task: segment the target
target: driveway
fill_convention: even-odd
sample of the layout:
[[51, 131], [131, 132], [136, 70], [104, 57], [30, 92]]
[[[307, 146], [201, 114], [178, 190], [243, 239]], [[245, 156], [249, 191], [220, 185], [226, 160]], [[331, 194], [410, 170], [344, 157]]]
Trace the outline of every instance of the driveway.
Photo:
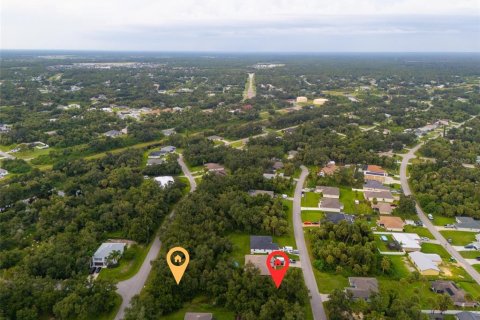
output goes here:
[[310, 293], [310, 301], [314, 319], [319, 320], [327, 320], [321, 296], [319, 292], [306, 245], [303, 228], [303, 224], [301, 220], [301, 198], [303, 185], [308, 174], [308, 169], [302, 165], [302, 171], [299, 179], [296, 185], [293, 203], [293, 215], [294, 233], [297, 247], [299, 252], [305, 283]]
[[[427, 217], [420, 206], [416, 203], [416, 210], [418, 215], [420, 219], [432, 234], [437, 241], [445, 248], [450, 255], [456, 259], [456, 260], [476, 282], [480, 284], [480, 274], [451, 246], [439, 231], [432, 223]], [[415, 152], [423, 145], [423, 141], [411, 149], [407, 154], [403, 155], [403, 157], [400, 169], [400, 176], [401, 184], [403, 191], [405, 195], [410, 195], [412, 194], [411, 190], [409, 186], [407, 174], [407, 168], [408, 164], [411, 159], [415, 158]]]
[[[118, 312], [114, 320], [122, 320], [125, 314], [125, 310], [130, 304], [131, 299], [136, 295], [140, 293], [145, 284], [152, 267], [152, 261], [155, 261], [161, 248], [161, 242], [159, 236], [157, 235], [154, 240], [140, 269], [132, 278], [122, 281], [117, 284], [117, 293], [121, 295], [122, 299], [122, 303]], [[178, 162], [181, 167], [184, 174], [188, 179], [191, 187], [190, 192], [196, 191], [196, 182], [185, 163], [182, 155], [180, 153], [178, 160]], [[174, 216], [174, 210], [171, 211], [170, 218]], [[166, 218], [164, 223], [168, 221]]]

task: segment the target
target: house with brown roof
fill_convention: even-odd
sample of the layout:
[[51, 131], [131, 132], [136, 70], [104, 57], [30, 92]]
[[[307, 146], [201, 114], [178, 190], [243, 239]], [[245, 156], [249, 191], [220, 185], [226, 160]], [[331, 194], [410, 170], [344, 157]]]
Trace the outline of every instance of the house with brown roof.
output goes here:
[[329, 176], [333, 175], [335, 172], [339, 170], [339, 169], [338, 165], [337, 167], [334, 161], [330, 161], [328, 164], [321, 169], [318, 175], [322, 177]]
[[385, 179], [388, 175], [385, 170], [384, 171], [382, 167], [375, 165], [369, 165], [365, 168], [364, 173], [364, 179], [367, 180], [375, 180], [380, 182], [383, 183], [385, 182]]
[[377, 221], [377, 225], [384, 228], [389, 231], [403, 231], [403, 229], [405, 225], [404, 221], [399, 217], [391, 216], [380, 216], [379, 220]]
[[379, 214], [385, 214], [389, 215], [392, 213], [393, 209], [392, 205], [390, 203], [380, 202], [376, 203], [378, 204], [373, 204], [372, 207], [374, 210], [379, 212]]
[[184, 317], [184, 320], [212, 320], [213, 318], [213, 314], [211, 313], [199, 313], [187, 312]]
[[225, 168], [221, 165], [217, 163], [206, 163], [204, 166], [206, 170], [210, 173], [212, 173], [222, 175], [226, 175], [226, 173]]
[[474, 307], [478, 305], [478, 303], [474, 301], [467, 301], [465, 291], [457, 286], [453, 281], [440, 280], [436, 280], [431, 283], [431, 290], [436, 293], [441, 294], [447, 294], [452, 300], [454, 305], [460, 307]]
[[351, 293], [353, 299], [361, 299], [368, 300], [371, 295], [379, 292], [378, 283], [377, 278], [367, 277], [349, 277], [348, 279], [350, 287], [345, 288], [346, 291]]
[[267, 259], [267, 255], [245, 255], [245, 265], [246, 267], [249, 263], [256, 267], [260, 271], [260, 275], [269, 275], [269, 271], [266, 264]]

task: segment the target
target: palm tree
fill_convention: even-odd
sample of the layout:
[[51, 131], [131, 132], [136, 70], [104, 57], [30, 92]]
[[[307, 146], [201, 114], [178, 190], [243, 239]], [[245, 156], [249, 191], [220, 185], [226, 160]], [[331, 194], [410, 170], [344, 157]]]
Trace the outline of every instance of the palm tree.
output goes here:
[[122, 254], [119, 250], [113, 250], [108, 256], [106, 260], [107, 260], [107, 266], [115, 265], [117, 264], [119, 259], [121, 258]]

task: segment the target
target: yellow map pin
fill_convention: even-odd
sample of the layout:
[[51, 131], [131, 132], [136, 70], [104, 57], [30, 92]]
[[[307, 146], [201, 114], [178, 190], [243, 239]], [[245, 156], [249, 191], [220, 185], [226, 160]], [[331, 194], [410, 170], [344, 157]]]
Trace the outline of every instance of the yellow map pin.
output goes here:
[[[171, 248], [167, 254], [167, 262], [170, 269], [178, 285], [179, 284], [189, 263], [189, 254], [184, 248], [180, 247]], [[184, 257], [181, 256], [178, 252], [183, 253]], [[172, 260], [172, 255], [174, 255], [173, 258], [173, 263]]]

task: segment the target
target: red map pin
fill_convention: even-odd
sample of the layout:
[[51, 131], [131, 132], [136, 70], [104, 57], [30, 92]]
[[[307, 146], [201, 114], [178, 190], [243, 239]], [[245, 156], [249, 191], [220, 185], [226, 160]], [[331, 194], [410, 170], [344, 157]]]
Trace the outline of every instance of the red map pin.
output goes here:
[[[285, 252], [281, 251], [273, 251], [267, 256], [266, 263], [268, 269], [275, 284], [278, 289], [281, 284], [284, 277], [289, 267], [289, 257]], [[274, 258], [277, 256], [281, 256], [284, 260], [278, 258]]]

